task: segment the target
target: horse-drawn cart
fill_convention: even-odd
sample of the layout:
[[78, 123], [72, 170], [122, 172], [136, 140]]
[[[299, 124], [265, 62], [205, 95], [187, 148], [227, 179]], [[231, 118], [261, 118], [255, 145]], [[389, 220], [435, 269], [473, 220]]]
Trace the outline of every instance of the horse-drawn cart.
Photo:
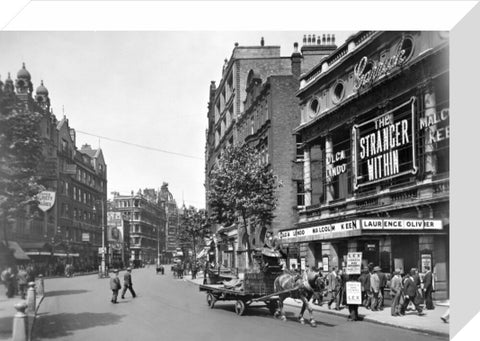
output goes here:
[[274, 284], [275, 278], [283, 272], [282, 267], [279, 263], [279, 253], [265, 249], [254, 253], [254, 259], [257, 264], [256, 271], [245, 273], [242, 280], [236, 279], [220, 284], [205, 284], [201, 285], [199, 290], [207, 293], [207, 303], [212, 309], [217, 301], [235, 301], [235, 312], [239, 315], [243, 315], [247, 307], [253, 303], [263, 303], [273, 315], [278, 307], [278, 301], [279, 297], [274, 293]]

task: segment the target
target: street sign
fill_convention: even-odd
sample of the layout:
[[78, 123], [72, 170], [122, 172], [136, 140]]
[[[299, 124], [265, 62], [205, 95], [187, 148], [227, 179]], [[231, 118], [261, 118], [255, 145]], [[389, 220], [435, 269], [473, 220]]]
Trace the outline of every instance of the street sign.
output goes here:
[[357, 274], [361, 274], [362, 258], [362, 252], [349, 252], [347, 255], [347, 259], [346, 274], [350, 275]]
[[55, 194], [57, 194], [53, 191], [43, 191], [38, 194], [37, 194], [36, 198], [39, 202], [39, 203], [38, 207], [44, 212], [45, 212], [52, 208], [55, 202]]

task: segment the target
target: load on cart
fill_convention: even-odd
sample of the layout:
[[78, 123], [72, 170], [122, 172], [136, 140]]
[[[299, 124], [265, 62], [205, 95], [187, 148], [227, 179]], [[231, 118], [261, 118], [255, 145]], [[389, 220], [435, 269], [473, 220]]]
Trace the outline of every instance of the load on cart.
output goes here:
[[315, 291], [320, 291], [324, 289], [323, 282], [319, 273], [311, 272], [306, 272], [302, 275], [285, 270], [285, 272], [280, 262], [282, 256], [279, 251], [268, 248], [264, 248], [253, 252], [253, 256], [255, 264], [254, 270], [245, 273], [242, 278], [234, 278], [230, 280], [223, 279], [219, 276], [209, 278], [209, 284], [204, 284], [200, 286], [200, 291], [205, 291], [207, 295], [206, 300], [210, 308], [213, 308], [217, 301], [235, 301], [234, 308], [237, 315], [243, 315], [246, 311], [247, 307], [254, 303], [260, 303], [260, 307], [267, 307], [274, 316], [286, 320], [283, 310], [283, 301], [288, 297], [292, 297], [300, 299], [303, 303], [299, 318], [300, 323], [304, 323], [303, 314], [307, 307], [310, 313], [310, 324], [315, 327], [316, 323], [312, 316], [312, 310], [309, 301]]

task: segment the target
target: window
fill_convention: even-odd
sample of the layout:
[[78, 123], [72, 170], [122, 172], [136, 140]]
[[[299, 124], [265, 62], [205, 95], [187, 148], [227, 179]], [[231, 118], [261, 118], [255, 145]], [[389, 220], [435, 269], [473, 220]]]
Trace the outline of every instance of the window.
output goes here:
[[297, 206], [301, 206], [299, 207], [305, 206], [305, 195], [304, 182], [302, 181], [297, 181]]
[[333, 102], [336, 103], [340, 102], [343, 98], [344, 96], [345, 90], [343, 82], [339, 80], [334, 86], [333, 89]]
[[310, 107], [309, 105], [310, 111], [310, 117], [314, 117], [318, 114], [320, 107], [320, 106], [319, 102], [317, 98], [314, 98], [310, 103]]
[[296, 161], [304, 161], [304, 153], [302, 140], [302, 136], [300, 135], [295, 135], [296, 141]]
[[253, 135], [255, 131], [255, 124], [254, 117], [251, 117], [250, 122], [250, 134]]

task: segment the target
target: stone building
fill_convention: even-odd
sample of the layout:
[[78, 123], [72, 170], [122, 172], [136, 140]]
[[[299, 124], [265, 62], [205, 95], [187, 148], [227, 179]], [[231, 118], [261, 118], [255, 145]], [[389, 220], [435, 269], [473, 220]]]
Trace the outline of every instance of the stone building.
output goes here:
[[138, 267], [147, 264], [152, 264], [156, 262], [158, 257], [165, 252], [166, 215], [164, 209], [161, 204], [158, 192], [152, 189], [144, 189], [142, 193], [141, 189], [135, 195], [132, 190], [131, 195], [121, 195], [115, 192], [110, 210], [112, 212], [120, 212], [122, 216], [123, 220], [129, 221], [130, 231], [130, 261], [133, 266]]
[[[303, 190], [301, 174], [301, 163], [297, 162], [293, 130], [300, 122], [300, 110], [294, 93], [298, 90], [300, 73], [307, 71], [336, 49], [334, 37], [323, 35], [323, 39], [310, 35], [304, 37], [303, 45], [299, 53], [297, 44], [292, 56], [280, 57], [280, 46], [265, 46], [263, 37], [259, 46], [240, 46], [236, 43], [230, 59], [225, 61], [218, 87], [212, 81], [210, 88], [206, 153], [206, 190], [209, 190], [209, 175], [219, 157], [228, 146], [249, 143], [261, 153], [264, 162], [271, 165], [274, 172], [285, 185], [278, 192], [279, 204], [274, 214], [276, 216], [270, 228], [273, 232], [292, 227], [297, 220], [296, 209], [298, 204], [303, 205]], [[229, 267], [243, 267], [246, 254], [244, 247], [238, 244], [236, 226], [217, 226], [217, 232], [225, 236], [221, 240], [217, 240], [217, 262]], [[258, 236], [252, 236], [255, 248], [261, 246], [266, 231], [259, 231]]]
[[436, 299], [448, 297], [449, 250], [449, 40], [446, 32], [414, 32], [362, 31], [353, 35], [333, 53], [301, 78], [298, 94], [301, 108], [301, 124], [296, 128], [304, 154], [303, 176], [305, 189], [305, 208], [299, 211], [299, 221], [295, 228], [282, 231], [284, 243], [301, 245], [301, 256], [307, 264], [321, 266], [326, 272], [333, 267], [345, 268], [347, 252], [362, 252], [364, 267], [369, 263], [379, 265], [386, 273], [398, 268], [408, 271], [414, 267], [425, 273], [425, 267], [430, 266], [436, 274]]
[[179, 225], [179, 216], [180, 212], [175, 200], [172, 195], [168, 188], [168, 183], [164, 182], [161, 187], [159, 194], [159, 200], [160, 204], [165, 211], [166, 223], [164, 243], [164, 252], [162, 256], [162, 262], [167, 263], [171, 262], [178, 247], [177, 238], [178, 231]]

